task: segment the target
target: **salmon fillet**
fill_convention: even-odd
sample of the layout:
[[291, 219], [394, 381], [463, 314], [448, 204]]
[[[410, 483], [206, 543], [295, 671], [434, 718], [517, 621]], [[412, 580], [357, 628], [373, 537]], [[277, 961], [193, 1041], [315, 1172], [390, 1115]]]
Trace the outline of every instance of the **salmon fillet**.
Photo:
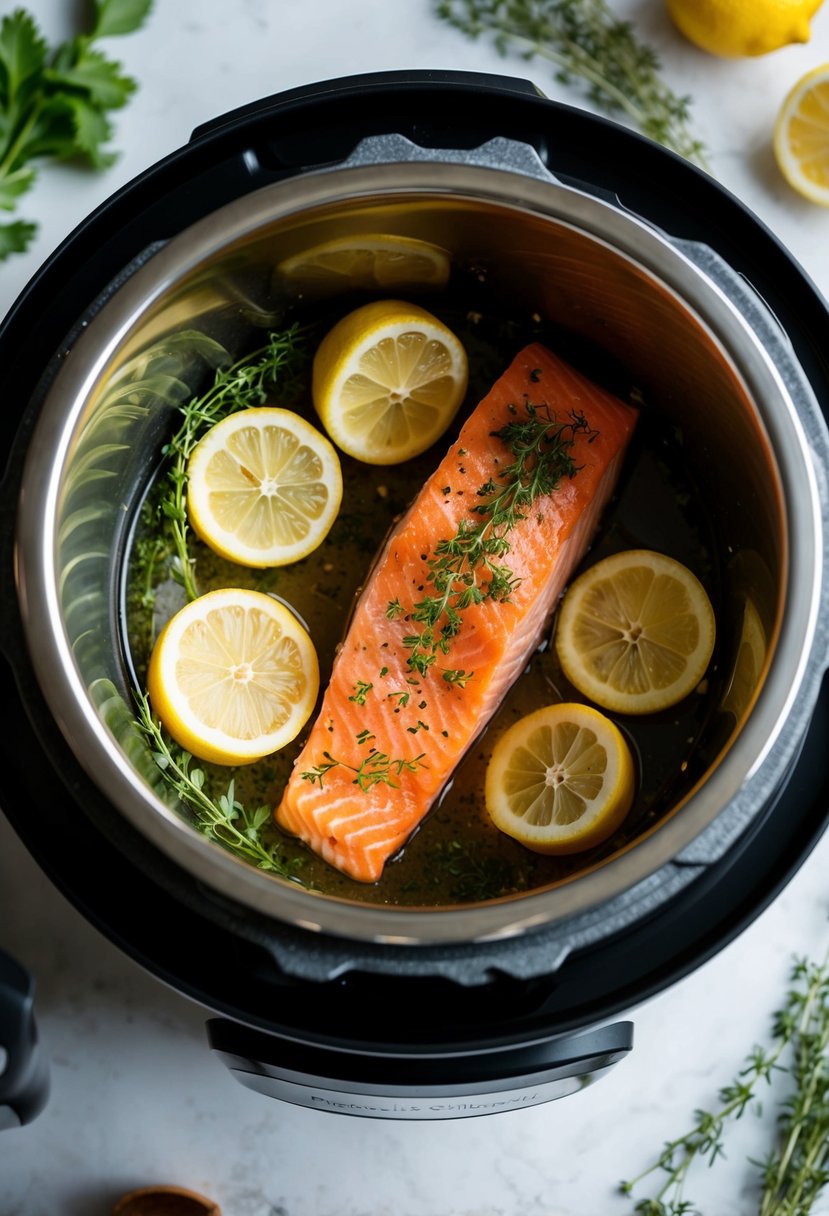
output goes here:
[[[380, 878], [385, 862], [403, 846], [430, 808], [460, 760], [525, 667], [572, 572], [584, 554], [615, 485], [638, 412], [586, 378], [538, 343], [522, 350], [463, 425], [458, 438], [389, 537], [360, 596], [317, 717], [274, 814], [282, 828], [302, 839], [329, 863], [359, 881], [369, 883]], [[485, 518], [474, 509], [503, 484], [498, 473], [516, 460], [506, 441], [493, 433], [528, 416], [527, 402], [561, 422], [579, 414], [587, 425], [574, 436], [570, 454], [578, 471], [538, 498], [506, 534], [510, 550], [496, 560], [509, 570], [513, 586], [506, 601], [489, 597], [462, 609], [458, 631], [425, 671], [412, 670], [412, 636], [424, 628], [411, 619], [411, 608], [436, 590], [430, 574], [438, 545]]]

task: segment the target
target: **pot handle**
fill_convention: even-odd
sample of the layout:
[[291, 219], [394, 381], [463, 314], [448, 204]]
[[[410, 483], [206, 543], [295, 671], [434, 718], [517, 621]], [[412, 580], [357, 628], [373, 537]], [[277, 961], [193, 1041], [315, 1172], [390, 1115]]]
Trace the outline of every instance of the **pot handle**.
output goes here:
[[49, 1089], [49, 1073], [47, 1061], [39, 1044], [33, 1009], [34, 997], [34, 981], [27, 971], [8, 955], [0, 950], [0, 1130], [16, 1127], [31, 1121], [40, 1113], [47, 1101]]
[[312, 1109], [355, 1116], [404, 1120], [429, 1120], [472, 1117], [546, 1103], [587, 1087], [630, 1053], [633, 1042], [633, 1023], [620, 1022], [572, 1035], [478, 1053], [422, 1050], [409, 1054], [349, 1051], [332, 1046], [302, 1044], [252, 1029], [225, 1019], [211, 1019], [207, 1024], [209, 1045], [242, 1085], [268, 1096]]

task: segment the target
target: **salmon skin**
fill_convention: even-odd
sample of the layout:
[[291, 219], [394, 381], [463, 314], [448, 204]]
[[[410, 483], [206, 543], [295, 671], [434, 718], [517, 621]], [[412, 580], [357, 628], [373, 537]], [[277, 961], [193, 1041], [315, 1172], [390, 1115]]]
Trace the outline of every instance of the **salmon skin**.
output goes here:
[[[330, 864], [360, 882], [375, 882], [427, 813], [470, 744], [483, 729], [535, 650], [567, 581], [589, 545], [602, 511], [613, 491], [638, 412], [585, 377], [538, 343], [523, 349], [463, 425], [459, 437], [387, 539], [357, 603], [319, 712], [274, 814], [283, 829], [299, 837]], [[532, 418], [581, 423], [570, 430], [572, 469], [552, 490], [537, 497], [504, 535], [509, 548], [490, 560], [508, 571], [507, 587], [461, 607], [453, 625], [445, 611], [432, 629], [435, 646], [424, 646], [415, 606], [436, 592], [435, 571], [447, 542], [486, 521], [486, 506], [509, 479], [498, 475], [516, 461], [515, 448], [502, 436], [505, 426]], [[481, 567], [475, 581], [487, 591], [487, 570]]]

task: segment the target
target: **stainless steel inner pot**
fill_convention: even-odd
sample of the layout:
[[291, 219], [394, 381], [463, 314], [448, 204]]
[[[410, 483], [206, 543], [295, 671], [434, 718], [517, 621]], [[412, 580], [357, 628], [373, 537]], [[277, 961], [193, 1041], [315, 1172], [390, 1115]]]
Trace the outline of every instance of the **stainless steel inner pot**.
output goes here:
[[[780, 328], [751, 289], [708, 248], [673, 239], [611, 202], [552, 179], [530, 148], [499, 141], [463, 154], [424, 152], [396, 136], [361, 145], [349, 164], [283, 181], [228, 204], [159, 248], [95, 313], [64, 359], [45, 397], [26, 459], [18, 515], [16, 563], [20, 603], [33, 666], [53, 715], [90, 778], [129, 822], [186, 871], [210, 888], [279, 922], [364, 941], [422, 944], [492, 940], [586, 913], [639, 885], [644, 891], [666, 862], [708, 848], [727, 849], [753, 813], [779, 786], [798, 751], [827, 663], [827, 433], [812, 392]], [[178, 381], [196, 384], [199, 331], [241, 353], [262, 327], [277, 322], [291, 290], [274, 272], [279, 261], [332, 238], [369, 232], [404, 234], [438, 242], [464, 263], [474, 262], [498, 292], [598, 345], [629, 368], [632, 379], [680, 425], [701, 482], [720, 506], [719, 533], [736, 621], [748, 601], [763, 624], [764, 653], [752, 652], [750, 685], [730, 706], [730, 725], [715, 762], [682, 804], [632, 846], [557, 887], [482, 905], [423, 910], [363, 905], [308, 892], [238, 861], [189, 826], [187, 812], [168, 803], [142, 739], [132, 727], [120, 632], [124, 540], [173, 421]], [[740, 647], [752, 643], [738, 632], [726, 662], [738, 668]]]

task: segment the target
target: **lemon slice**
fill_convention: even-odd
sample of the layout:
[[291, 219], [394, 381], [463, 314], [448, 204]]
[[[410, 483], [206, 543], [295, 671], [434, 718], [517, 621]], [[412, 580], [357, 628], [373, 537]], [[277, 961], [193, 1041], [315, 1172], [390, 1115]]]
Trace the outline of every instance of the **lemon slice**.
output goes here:
[[555, 704], [529, 714], [509, 728], [495, 746], [486, 774], [485, 795], [488, 813], [498, 828], [536, 852], [565, 854], [585, 850], [605, 841], [620, 825], [632, 806], [635, 782], [632, 757], [626, 741], [616, 726], [597, 710], [580, 704]]
[[230, 588], [213, 591], [189, 603], [168, 622], [156, 641], [148, 666], [147, 689], [154, 712], [178, 744], [200, 759], [223, 765], [247, 764], [274, 752], [294, 739], [312, 712], [320, 686], [317, 654], [308, 634], [290, 610], [274, 598], [256, 591]]
[[578, 690], [602, 707], [624, 713], [639, 714], [660, 711], [680, 701], [700, 683], [711, 657], [715, 636], [715, 622], [712, 607], [703, 586], [691, 571], [670, 557], [647, 550], [627, 550], [602, 560], [576, 579], [563, 598], [554, 641], [564, 673]]
[[829, 206], [829, 62], [810, 71], [797, 82], [785, 98], [777, 118], [774, 131], [774, 148], [777, 161], [784, 176], [792, 187], [807, 199], [824, 206]]
[[439, 246], [419, 239], [391, 234], [365, 234], [333, 239], [314, 246], [279, 263], [276, 270], [279, 275], [304, 287], [338, 290], [427, 286], [444, 287], [451, 271], [449, 254]]
[[342, 499], [342, 476], [337, 452], [319, 431], [294, 412], [278, 408], [256, 407], [230, 415], [210, 429], [195, 447], [188, 463], [187, 504], [191, 527], [214, 551], [234, 562], [251, 567], [281, 566], [306, 556], [323, 541], [335, 519]]
[[461, 342], [442, 322], [425, 310], [397, 299], [372, 302], [346, 315], [328, 332], [316, 352], [313, 365], [312, 388], [314, 404], [329, 436], [345, 453], [369, 464], [388, 465], [399, 463], [425, 451], [444, 433], [458, 410], [466, 390], [468, 374], [467, 356]]

